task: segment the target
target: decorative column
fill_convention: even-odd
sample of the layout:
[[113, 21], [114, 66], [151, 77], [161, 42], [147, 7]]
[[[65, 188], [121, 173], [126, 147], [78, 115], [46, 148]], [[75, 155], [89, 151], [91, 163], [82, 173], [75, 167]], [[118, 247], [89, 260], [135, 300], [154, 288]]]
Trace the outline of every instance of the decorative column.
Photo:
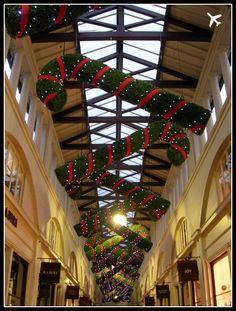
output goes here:
[[[205, 108], [209, 110], [211, 110], [210, 103], [210, 95], [211, 94], [207, 93], [203, 95], [202, 98], [201, 102], [204, 107]], [[214, 118], [210, 117], [206, 127], [208, 138], [209, 136], [211, 131], [214, 125], [213, 123], [213, 119]], [[200, 137], [204, 136], [204, 134], [200, 135], [202, 136], [198, 136]]]
[[17, 49], [16, 53], [14, 54], [14, 58], [11, 72], [10, 77], [10, 82], [14, 95], [16, 92], [16, 91], [20, 75], [21, 67], [23, 59], [23, 49]]
[[5, 56], [4, 54], [5, 60], [7, 58], [7, 54], [10, 46], [10, 43], [11, 39], [7, 32], [5, 30]]
[[[190, 151], [189, 155], [185, 162], [187, 162], [188, 167], [189, 177], [191, 176], [192, 171], [195, 166], [196, 162], [194, 148], [191, 148]], [[188, 138], [190, 142], [190, 146], [191, 144], [193, 147], [194, 143], [193, 136], [195, 136], [191, 133], [188, 133]]]
[[221, 47], [218, 53], [219, 58], [222, 71], [223, 77], [224, 80], [227, 97], [229, 97], [231, 93], [231, 70], [226, 47]]
[[40, 146], [42, 142], [43, 123], [43, 117], [42, 110], [40, 109], [38, 109], [37, 118], [36, 116], [37, 120], [35, 132], [35, 143], [37, 147], [39, 153], [40, 149]]
[[218, 118], [220, 113], [220, 111], [222, 107], [222, 101], [220, 91], [219, 83], [217, 74], [211, 74], [210, 78], [210, 82], [212, 94], [216, 114], [216, 118]]
[[31, 74], [27, 73], [26, 73], [23, 78], [22, 92], [21, 93], [19, 104], [23, 117], [24, 118], [26, 111], [28, 98], [29, 96], [30, 87], [31, 87], [32, 78]]
[[193, 147], [196, 161], [200, 158], [201, 150], [200, 143], [199, 139], [200, 140], [198, 136], [197, 138], [194, 134], [193, 139], [193, 143], [194, 141]]
[[47, 130], [47, 136], [45, 152], [44, 159], [44, 164], [47, 170], [49, 176], [51, 168], [52, 154], [52, 141], [53, 135], [51, 123], [48, 123]]
[[39, 99], [35, 96], [33, 96], [30, 101], [29, 117], [28, 120], [28, 127], [32, 138], [34, 127], [36, 116], [38, 104]]

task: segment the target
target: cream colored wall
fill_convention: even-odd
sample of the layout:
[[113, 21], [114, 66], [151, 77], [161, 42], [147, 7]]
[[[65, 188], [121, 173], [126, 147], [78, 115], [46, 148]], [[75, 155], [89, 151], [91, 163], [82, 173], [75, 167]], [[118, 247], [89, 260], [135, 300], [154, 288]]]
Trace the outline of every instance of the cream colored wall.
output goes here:
[[[145, 281], [148, 275], [152, 275], [151, 258], [155, 258], [156, 270], [163, 269], [163, 273], [155, 273], [155, 279], [150, 285], [150, 291], [155, 297], [155, 282], [170, 281], [170, 295], [171, 305], [177, 305], [178, 299], [174, 286], [178, 283], [178, 275], [176, 267], [175, 240], [175, 234], [179, 221], [186, 216], [188, 223], [188, 228], [189, 244], [179, 256], [185, 256], [191, 251], [193, 256], [198, 257], [199, 278], [201, 283], [201, 297], [203, 305], [209, 305], [213, 303], [211, 297], [212, 297], [211, 278], [209, 270], [211, 260], [224, 251], [228, 249], [231, 243], [231, 219], [229, 215], [231, 203], [230, 197], [225, 202], [219, 206], [217, 195], [216, 182], [213, 180], [212, 171], [216, 162], [220, 155], [219, 151], [226, 139], [230, 140], [231, 130], [231, 97], [228, 93], [227, 99], [217, 116], [217, 121], [213, 127], [208, 133], [208, 140], [199, 152], [200, 157], [196, 158], [196, 146], [194, 146], [198, 138], [193, 138], [193, 134], [187, 133], [191, 142], [191, 149], [189, 159], [186, 160], [187, 164], [189, 177], [180, 196], [175, 205], [171, 202], [172, 204], [166, 214], [156, 223], [151, 224], [150, 236], [153, 243], [153, 247], [146, 256], [139, 271], [141, 275], [135, 287], [133, 297], [140, 305], [144, 305], [143, 298], [145, 294]], [[217, 49], [222, 50], [218, 46], [229, 44], [228, 37], [224, 35], [230, 29], [229, 16], [225, 8], [222, 28], [215, 31], [208, 57], [197, 88], [195, 99], [201, 101], [204, 93], [211, 94], [206, 90], [209, 83], [207, 77], [218, 73], [214, 67], [215, 65], [219, 71], [219, 63]], [[172, 167], [166, 187], [163, 192], [165, 198], [169, 199], [168, 194], [174, 188], [181, 169]], [[158, 261], [164, 253], [164, 263]]]
[[[24, 196], [20, 206], [13, 199], [11, 207], [18, 219], [17, 230], [11, 226], [6, 222], [6, 244], [10, 247], [26, 260], [29, 264], [26, 293], [26, 305], [34, 306], [37, 302], [38, 278], [41, 260], [37, 258], [52, 258], [57, 256], [51, 250], [49, 245], [46, 240], [47, 224], [52, 217], [56, 218], [62, 235], [63, 243], [63, 252], [61, 282], [59, 301], [64, 304], [64, 283], [69, 280], [73, 283], [76, 281], [69, 278], [68, 267], [68, 259], [72, 251], [75, 253], [78, 273], [78, 282], [80, 282], [82, 294], [84, 287], [84, 276], [86, 275], [89, 285], [94, 290], [90, 290], [91, 300], [95, 300], [94, 289], [97, 293], [97, 298], [99, 298], [100, 292], [90, 269], [90, 264], [85, 255], [83, 248], [85, 239], [77, 236], [73, 226], [79, 218], [79, 212], [71, 199], [67, 200], [68, 206], [62, 206], [54, 187], [56, 187], [49, 175], [39, 154], [38, 148], [32, 140], [30, 132], [24, 121], [24, 117], [12, 91], [11, 84], [5, 75], [5, 131], [10, 138], [20, 146], [28, 176], [30, 176], [24, 187]], [[18, 44], [23, 44], [24, 58], [28, 63], [28, 67], [34, 77], [35, 71], [35, 62], [31, 47], [28, 40], [24, 39]], [[8, 189], [6, 189], [6, 196], [11, 198], [11, 194], [7, 193]], [[83, 276], [80, 273], [80, 265], [82, 265]], [[66, 196], [64, 189], [62, 186], [63, 194], [61, 197]], [[58, 146], [58, 141], [54, 141], [54, 145]], [[6, 205], [10, 206], [10, 201], [6, 201]], [[61, 155], [57, 154], [60, 160]], [[45, 118], [50, 121], [51, 118]]]

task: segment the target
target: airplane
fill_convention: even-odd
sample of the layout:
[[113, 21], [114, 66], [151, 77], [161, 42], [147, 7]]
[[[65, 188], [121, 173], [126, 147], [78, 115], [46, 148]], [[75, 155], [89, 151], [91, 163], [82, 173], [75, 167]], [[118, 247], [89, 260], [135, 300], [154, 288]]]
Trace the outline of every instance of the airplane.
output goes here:
[[221, 22], [216, 20], [222, 16], [222, 14], [217, 15], [213, 16], [208, 12], [207, 13], [207, 14], [210, 18], [209, 27], [211, 27], [213, 23], [213, 21], [214, 23], [215, 21], [217, 28], [220, 23], [221, 25]]

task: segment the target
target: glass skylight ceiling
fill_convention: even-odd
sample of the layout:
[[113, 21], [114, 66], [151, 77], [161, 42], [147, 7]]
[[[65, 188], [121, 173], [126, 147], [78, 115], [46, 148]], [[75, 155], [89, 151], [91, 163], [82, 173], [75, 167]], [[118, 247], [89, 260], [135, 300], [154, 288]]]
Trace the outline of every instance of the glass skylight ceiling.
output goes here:
[[[135, 79], [150, 81], [155, 80], [157, 75], [157, 70], [146, 66], [145, 61], [158, 64], [160, 49], [160, 41], [148, 41], [126, 40], [122, 41], [123, 45], [123, 52], [119, 51], [117, 47], [117, 42], [113, 40], [105, 41], [80, 41], [80, 49], [81, 53], [92, 59], [99, 60], [112, 68], [117, 69], [117, 57], [122, 55], [122, 71], [132, 75]], [[149, 113], [141, 109], [137, 109], [131, 104], [125, 101], [118, 103], [118, 99], [114, 96], [108, 94], [98, 88], [85, 89], [85, 93], [88, 104], [88, 117], [94, 116], [113, 117], [117, 115], [128, 116], [149, 116]], [[145, 4], [130, 5], [131, 9], [124, 8], [124, 26], [125, 30], [130, 32], [137, 31], [163, 31], [164, 22], [157, 19], [155, 22], [151, 21], [153, 12], [157, 13], [161, 15], [165, 15], [166, 5]], [[148, 123], [131, 123], [118, 125], [114, 120], [114, 124], [109, 123], [104, 127], [96, 132], [96, 128], [100, 128], [103, 124], [99, 123], [90, 123], [89, 126], [93, 133], [91, 136], [91, 143], [100, 144], [109, 144], [132, 133], [138, 129], [146, 127]], [[78, 32], [116, 32], [118, 23], [117, 8], [108, 12], [89, 18], [89, 22], [78, 21]], [[97, 196], [112, 196], [113, 200], [105, 199], [99, 201], [99, 207], [103, 208], [111, 205], [118, 196], [112, 190], [102, 187], [98, 187], [97, 192]], [[128, 181], [135, 182], [140, 182], [141, 172], [129, 170], [109, 171], [120, 177], [125, 177]], [[143, 161], [143, 151], [141, 150], [137, 153], [132, 155], [121, 162], [127, 165], [142, 165]], [[89, 106], [89, 100], [99, 97], [106, 94], [108, 95], [106, 99], [100, 100]], [[138, 13], [132, 10], [136, 7], [142, 8], [144, 14]], [[103, 58], [109, 55], [113, 57], [108, 61], [103, 61]], [[133, 60], [133, 55], [140, 60], [144, 60], [144, 63]], [[134, 212], [128, 212], [127, 217], [134, 217]], [[145, 20], [148, 22], [144, 25], [140, 25], [136, 24]]]

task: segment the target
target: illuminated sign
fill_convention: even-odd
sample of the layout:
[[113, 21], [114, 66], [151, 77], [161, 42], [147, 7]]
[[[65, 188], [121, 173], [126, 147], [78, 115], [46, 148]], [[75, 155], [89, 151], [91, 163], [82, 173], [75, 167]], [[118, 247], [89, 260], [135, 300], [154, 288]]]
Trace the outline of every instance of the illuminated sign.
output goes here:
[[42, 262], [41, 265], [40, 276], [40, 280], [41, 282], [52, 283], [59, 283], [60, 281], [60, 272], [61, 264], [56, 262], [57, 263]]
[[177, 262], [177, 268], [179, 276], [179, 280], [180, 282], [184, 282], [198, 280], [199, 278], [198, 274], [198, 270], [197, 261], [195, 260], [183, 260]]
[[69, 286], [67, 285], [65, 296], [65, 299], [78, 299], [79, 297], [79, 286]]
[[167, 285], [157, 285], [156, 288], [156, 297], [159, 298], [168, 298], [169, 296], [169, 286]]

